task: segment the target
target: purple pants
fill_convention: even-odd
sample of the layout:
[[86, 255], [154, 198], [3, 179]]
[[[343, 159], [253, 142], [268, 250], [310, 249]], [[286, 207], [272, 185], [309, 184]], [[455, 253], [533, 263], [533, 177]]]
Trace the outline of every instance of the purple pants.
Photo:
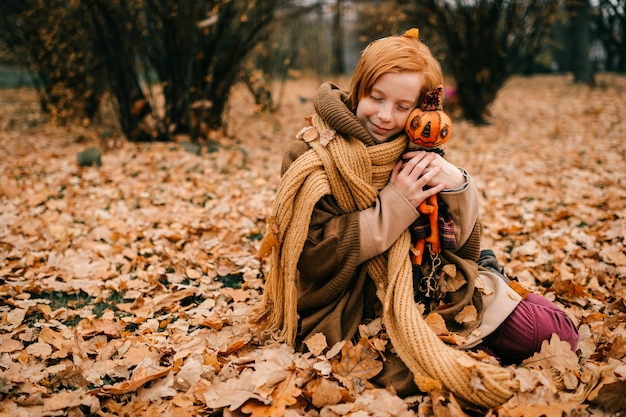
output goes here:
[[538, 294], [529, 294], [516, 308], [504, 322], [477, 347], [499, 358], [504, 365], [520, 363], [540, 350], [543, 340], [551, 340], [552, 334], [556, 333], [562, 341], [568, 342], [571, 346], [573, 351], [577, 350], [578, 334], [576, 326], [568, 315], [556, 305]]

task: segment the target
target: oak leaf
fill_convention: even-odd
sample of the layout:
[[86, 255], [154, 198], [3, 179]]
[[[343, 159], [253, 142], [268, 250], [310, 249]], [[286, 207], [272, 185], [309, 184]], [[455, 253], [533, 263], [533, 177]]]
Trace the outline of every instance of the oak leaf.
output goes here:
[[569, 343], [560, 340], [557, 334], [553, 334], [551, 339], [543, 341], [540, 351], [523, 361], [524, 365], [545, 370], [553, 373], [556, 371], [559, 375], [565, 388], [570, 389], [575, 389], [578, 385], [578, 375], [579, 368], [577, 355], [573, 352]]
[[2, 334], [0, 337], [0, 353], [10, 353], [18, 350], [22, 350], [24, 346], [22, 342], [18, 341], [19, 340], [12, 339], [11, 334]]

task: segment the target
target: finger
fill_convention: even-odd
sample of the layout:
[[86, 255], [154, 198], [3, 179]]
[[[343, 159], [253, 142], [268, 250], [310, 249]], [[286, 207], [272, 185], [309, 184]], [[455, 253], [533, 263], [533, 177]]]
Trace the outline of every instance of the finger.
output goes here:
[[419, 166], [420, 173], [428, 163], [423, 161], [428, 161], [428, 155], [425, 153], [419, 153], [404, 164], [403, 170], [408, 174], [409, 174]]
[[401, 160], [399, 160], [396, 165], [393, 169], [391, 175], [390, 181], [392, 182], [396, 179], [404, 164], [405, 163]]
[[420, 156], [420, 155], [423, 156], [430, 152], [427, 152], [419, 150], [415, 150], [413, 151], [409, 151], [403, 154], [402, 159], [406, 161], [408, 161], [413, 158]]
[[440, 192], [445, 188], [445, 184], [441, 183], [434, 187], [432, 187], [424, 191], [426, 194], [425, 200], [426, 199]]
[[419, 182], [420, 186], [423, 186], [430, 183], [431, 180], [440, 173], [443, 169], [441, 166], [436, 166], [428, 170], [423, 170], [419, 178]]
[[427, 157], [430, 152], [418, 151], [413, 151], [404, 154], [402, 159], [403, 159], [405, 163], [409, 163], [410, 162], [416, 164], [418, 163], [426, 157]]

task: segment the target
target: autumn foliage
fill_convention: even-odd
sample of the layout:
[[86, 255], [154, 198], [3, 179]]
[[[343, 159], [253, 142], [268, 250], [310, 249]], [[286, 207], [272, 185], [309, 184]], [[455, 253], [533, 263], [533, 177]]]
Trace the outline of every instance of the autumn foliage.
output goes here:
[[[313, 95], [318, 82], [305, 79], [288, 83], [283, 106], [275, 115], [257, 114], [245, 88], [236, 88], [230, 126], [214, 147], [189, 150], [184, 143], [133, 143], [100, 134], [107, 125], [60, 127], [48, 122], [39, 109], [36, 93], [30, 90], [0, 90], [0, 416], [228, 415], [233, 416], [448, 416], [452, 415], [531, 416], [624, 415], [626, 384], [626, 170], [626, 124], [620, 104], [626, 102], [626, 78], [604, 74], [595, 90], [560, 76], [513, 78], [506, 84], [491, 108], [491, 125], [479, 127], [454, 119], [455, 139], [448, 144], [445, 156], [472, 173], [481, 192], [485, 247], [493, 248], [508, 274], [527, 290], [539, 292], [562, 306], [577, 322], [581, 338], [576, 354], [556, 337], [514, 371], [521, 392], [497, 410], [476, 410], [445, 392], [432, 391], [404, 399], [370, 381], [382, 368], [387, 340], [379, 321], [359, 328], [360, 339], [328, 346], [322, 334], [307, 340], [305, 352], [295, 352], [285, 345], [259, 346], [247, 327], [247, 317], [263, 291], [265, 265], [254, 257], [264, 233], [278, 180], [281, 153], [290, 139], [302, 128], [313, 107], [299, 98]], [[102, 151], [101, 166], [79, 166], [75, 156], [91, 146]], [[494, 359], [477, 352], [476, 359], [490, 362]]]

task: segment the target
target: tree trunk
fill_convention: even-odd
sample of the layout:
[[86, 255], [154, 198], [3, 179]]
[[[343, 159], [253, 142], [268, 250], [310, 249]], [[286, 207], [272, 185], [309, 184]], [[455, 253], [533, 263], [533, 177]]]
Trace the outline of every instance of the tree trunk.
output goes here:
[[333, 55], [332, 60], [333, 64], [332, 73], [339, 76], [345, 72], [344, 59], [343, 24], [343, 0], [336, 0], [334, 19], [332, 30], [333, 36]]
[[460, 106], [464, 117], [477, 124], [485, 124], [487, 109], [496, 97], [497, 93], [519, 63], [536, 54], [548, 33], [557, 2], [553, 0], [512, 0], [507, 2], [487, 0], [478, 0], [471, 2], [463, 0], [446, 1], [430, 0], [421, 0], [416, 2], [416, 15], [428, 16], [429, 32], [424, 34], [427, 40], [430, 32], [439, 36], [445, 41], [446, 50], [443, 60], [444, 73], [454, 77]]
[[97, 42], [96, 46], [106, 69], [112, 93], [116, 99], [118, 118], [122, 131], [128, 139], [134, 142], [168, 140], [165, 130], [152, 113], [152, 108], [139, 83], [139, 72], [135, 58], [137, 53], [135, 46], [137, 36], [127, 23], [133, 21], [133, 16], [128, 16], [129, 9], [124, 9], [106, 0], [90, 0], [89, 5], [96, 33]]
[[594, 73], [590, 57], [590, 47], [591, 41], [590, 37], [591, 21], [589, 0], [569, 0], [568, 4], [571, 16], [570, 27], [570, 34], [573, 46], [572, 55], [572, 64], [571, 66], [575, 83], [585, 83], [590, 85], [594, 85]]

